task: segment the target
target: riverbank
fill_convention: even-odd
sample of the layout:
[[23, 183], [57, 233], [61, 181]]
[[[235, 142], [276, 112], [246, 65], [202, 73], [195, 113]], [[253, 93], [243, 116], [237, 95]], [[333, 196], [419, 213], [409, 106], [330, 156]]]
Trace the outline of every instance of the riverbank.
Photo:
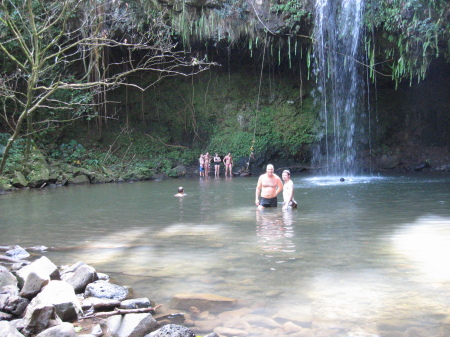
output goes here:
[[[105, 163], [97, 162], [93, 166], [90, 161], [57, 160], [46, 156], [38, 149], [34, 148], [29, 160], [26, 164], [17, 165], [15, 169], [4, 175], [0, 176], [0, 193], [27, 188], [50, 188], [61, 186], [88, 184], [120, 183], [127, 182], [153, 180], [158, 181], [171, 178], [192, 177], [198, 176], [198, 168], [196, 163], [180, 164], [180, 160], [160, 160], [155, 164], [136, 163], [132, 165], [109, 165]], [[446, 147], [399, 147], [384, 152], [363, 154], [357, 165], [363, 173], [392, 172], [450, 172], [450, 150]], [[263, 172], [266, 164], [262, 159], [253, 160], [247, 170], [248, 158], [234, 158], [233, 174], [237, 176], [259, 175]], [[285, 159], [272, 159], [276, 169], [287, 168], [294, 172], [303, 172], [307, 171], [323, 173], [323, 168], [316, 168], [307, 163], [301, 163]]]

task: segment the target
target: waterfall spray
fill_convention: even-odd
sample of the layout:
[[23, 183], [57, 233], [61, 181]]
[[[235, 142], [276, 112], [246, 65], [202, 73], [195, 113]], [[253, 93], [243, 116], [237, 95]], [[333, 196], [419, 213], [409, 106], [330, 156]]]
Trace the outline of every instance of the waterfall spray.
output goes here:
[[365, 83], [363, 73], [358, 60], [361, 56], [360, 42], [362, 35], [364, 0], [316, 0], [315, 9], [315, 15], [313, 65], [313, 74], [316, 81], [316, 88], [313, 92], [321, 123], [317, 143], [313, 151], [313, 162], [315, 166], [323, 168], [326, 173], [340, 175], [351, 175], [357, 173], [358, 169], [355, 161], [358, 150], [358, 143], [355, 138], [360, 131], [357, 130], [358, 120], [364, 113], [364, 93]]

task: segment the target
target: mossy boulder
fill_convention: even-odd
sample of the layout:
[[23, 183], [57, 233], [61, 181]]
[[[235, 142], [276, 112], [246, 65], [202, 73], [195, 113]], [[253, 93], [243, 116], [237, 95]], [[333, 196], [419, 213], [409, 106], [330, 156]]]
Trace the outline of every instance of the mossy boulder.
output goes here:
[[28, 186], [28, 182], [29, 183], [22, 172], [15, 171], [14, 176], [11, 181], [11, 183], [14, 187], [21, 188]]

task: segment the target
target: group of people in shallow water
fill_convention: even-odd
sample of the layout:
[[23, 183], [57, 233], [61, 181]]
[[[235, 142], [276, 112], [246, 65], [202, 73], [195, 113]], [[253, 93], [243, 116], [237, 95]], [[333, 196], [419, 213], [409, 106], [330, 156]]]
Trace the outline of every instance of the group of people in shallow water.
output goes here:
[[[268, 164], [266, 168], [266, 173], [260, 176], [257, 183], [255, 197], [255, 203], [260, 211], [261, 210], [270, 207], [277, 207], [278, 203], [277, 195], [281, 192], [283, 192], [283, 210], [290, 208], [297, 208], [297, 203], [294, 198], [294, 185], [290, 177], [290, 170], [283, 170], [282, 175], [283, 183], [279, 176], [274, 173], [274, 167], [272, 164]], [[208, 174], [209, 170], [205, 169], [206, 164], [205, 157], [206, 155], [208, 159], [209, 153], [200, 156], [200, 176], [206, 176], [201, 174], [203, 168], [203, 173]], [[227, 168], [227, 162], [230, 163], [230, 177], [231, 175], [232, 158], [230, 153], [224, 157], [223, 161]], [[182, 197], [186, 196], [183, 187], [178, 187], [178, 193], [174, 195], [177, 197]], [[213, 161], [219, 166], [221, 161], [223, 160]], [[217, 156], [220, 160], [216, 152], [214, 160]]]
[[232, 172], [233, 160], [230, 152], [222, 159], [216, 152], [213, 158], [210, 155], [208, 151], [204, 154], [200, 154], [199, 161], [199, 173], [200, 177], [208, 177], [211, 167], [211, 162], [213, 160], [215, 177], [220, 177], [220, 166], [222, 162], [225, 167], [225, 178], [228, 174], [231, 178]]

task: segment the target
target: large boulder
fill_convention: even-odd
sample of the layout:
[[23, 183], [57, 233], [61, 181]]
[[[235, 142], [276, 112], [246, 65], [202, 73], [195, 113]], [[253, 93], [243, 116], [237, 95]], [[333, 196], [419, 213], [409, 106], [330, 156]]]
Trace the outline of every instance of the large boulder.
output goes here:
[[92, 283], [98, 280], [98, 277], [95, 269], [84, 263], [80, 262], [75, 264], [66, 270], [61, 274], [61, 278], [68, 283], [73, 287], [76, 293], [83, 293], [85, 290], [88, 284]]
[[16, 171], [13, 176], [11, 180], [11, 184], [15, 187], [18, 188], [22, 188], [27, 186], [28, 184], [28, 182], [23, 173], [19, 172]]
[[81, 306], [72, 286], [63, 281], [50, 281], [48, 285], [44, 287], [42, 291], [33, 299], [27, 309], [25, 316], [26, 319], [30, 319], [35, 309], [44, 306], [54, 306], [56, 313], [62, 321], [70, 322], [77, 320], [78, 316], [82, 314]]
[[43, 256], [32, 263], [22, 268], [17, 271], [17, 276], [19, 283], [19, 287], [23, 287], [27, 278], [29, 274], [33, 272], [40, 275], [47, 275], [52, 280], [60, 280], [59, 270], [47, 257]]
[[49, 180], [50, 175], [50, 171], [47, 165], [43, 163], [39, 163], [39, 164], [34, 166], [34, 168], [26, 178], [28, 181], [28, 186], [31, 187], [40, 187], [47, 183]]

